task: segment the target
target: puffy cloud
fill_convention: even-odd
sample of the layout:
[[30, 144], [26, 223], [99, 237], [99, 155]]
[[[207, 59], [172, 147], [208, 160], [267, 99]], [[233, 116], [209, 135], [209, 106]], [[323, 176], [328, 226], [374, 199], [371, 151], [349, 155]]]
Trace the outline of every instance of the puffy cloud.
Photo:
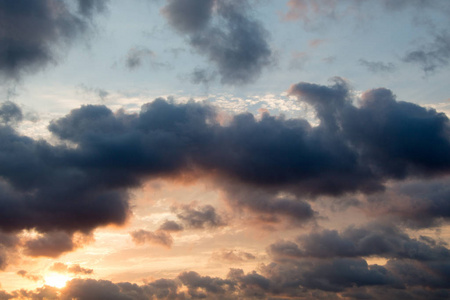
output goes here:
[[408, 259], [427, 262], [436, 261], [446, 261], [450, 260], [450, 251], [442, 245], [438, 245], [431, 239], [427, 241], [413, 239], [401, 230], [391, 224], [383, 224], [374, 223], [358, 228], [354, 227], [350, 227], [340, 233], [334, 230], [325, 230], [298, 237], [298, 243], [286, 241], [281, 241], [270, 246], [268, 250], [271, 255], [277, 260], [283, 261], [292, 259], [312, 257], [317, 258], [356, 257], [363, 257], [374, 256], [395, 259]]
[[170, 234], [164, 231], [159, 230], [154, 232], [150, 231], [142, 230], [142, 229], [130, 233], [131, 236], [134, 243], [139, 244], [143, 244], [148, 243], [157, 244], [170, 248], [173, 242], [173, 239]]
[[[273, 54], [268, 42], [268, 33], [258, 21], [253, 19], [249, 11], [249, 3], [245, 1], [233, 1], [223, 0], [219, 1], [211, 0], [187, 0], [183, 1], [177, 0], [168, 0], [167, 5], [162, 10], [172, 27], [181, 34], [186, 35], [190, 45], [199, 53], [206, 56], [217, 68], [223, 84], [244, 84], [254, 81], [260, 74], [263, 69], [273, 63]], [[198, 82], [203, 82], [206, 77], [202, 76]]]
[[185, 228], [183, 226], [174, 221], [166, 220], [159, 228], [159, 230], [171, 232], [176, 232], [181, 231]]
[[73, 12], [66, 1], [44, 0], [25, 0], [13, 1], [1, 0], [0, 5], [0, 17], [3, 23], [0, 38], [0, 72], [7, 78], [17, 79], [25, 72], [34, 71], [58, 60], [60, 46], [70, 44], [70, 42], [84, 33], [91, 27], [91, 17], [105, 8], [106, 0], [77, 0], [78, 10]]
[[23, 117], [23, 115], [21, 109], [14, 103], [10, 101], [7, 101], [0, 104], [0, 122], [4, 124], [9, 124], [18, 122], [22, 121]]
[[221, 216], [216, 213], [215, 208], [210, 205], [206, 205], [198, 208], [193, 208], [189, 206], [184, 206], [178, 211], [177, 216], [183, 223], [186, 227], [191, 228], [197, 229], [204, 228], [211, 228], [223, 226], [225, 225], [225, 222], [223, 221]]
[[63, 253], [73, 251], [76, 247], [76, 246], [72, 239], [72, 236], [64, 232], [50, 232], [46, 233], [42, 236], [26, 241], [24, 246], [26, 255], [34, 257], [44, 256], [49, 257], [57, 257]]
[[[129, 214], [128, 189], [140, 186], [143, 181], [154, 178], [175, 177], [187, 173], [208, 175], [225, 194], [227, 200], [233, 208], [275, 220], [282, 216], [302, 222], [313, 220], [316, 214], [304, 198], [325, 195], [340, 195], [359, 192], [370, 193], [382, 190], [387, 180], [398, 180], [416, 177], [433, 178], [447, 174], [450, 169], [449, 121], [445, 114], [407, 102], [398, 101], [389, 89], [377, 89], [366, 92], [357, 100], [344, 80], [337, 78], [332, 85], [326, 86], [308, 83], [299, 83], [291, 87], [290, 94], [314, 107], [320, 124], [314, 127], [304, 119], [287, 119], [264, 114], [260, 120], [248, 113], [235, 115], [228, 125], [221, 125], [216, 119], [214, 108], [201, 103], [174, 104], [161, 98], [144, 105], [139, 113], [128, 114], [121, 110], [115, 113], [104, 106], [89, 105], [73, 110], [70, 114], [51, 123], [49, 129], [57, 138], [71, 146], [50, 144], [42, 140], [35, 140], [19, 134], [8, 124], [0, 125], [0, 230], [13, 233], [25, 229], [34, 229], [40, 233], [60, 232], [62, 239], [47, 236], [27, 244], [29, 249], [37, 249], [39, 244], [65, 245], [64, 252], [73, 249], [68, 239], [76, 232], [87, 233], [98, 227], [110, 224], [123, 224]], [[201, 206], [197, 208], [185, 207], [176, 212], [184, 227], [200, 228], [221, 226], [226, 222], [211, 206]], [[445, 210], [435, 210], [430, 205], [429, 218], [446, 217]], [[352, 104], [359, 100], [359, 107]]]

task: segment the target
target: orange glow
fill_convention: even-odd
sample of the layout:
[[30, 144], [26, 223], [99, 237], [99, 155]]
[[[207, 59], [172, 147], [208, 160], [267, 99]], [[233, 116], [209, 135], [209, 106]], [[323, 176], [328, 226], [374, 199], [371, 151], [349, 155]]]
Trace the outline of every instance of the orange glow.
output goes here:
[[67, 282], [72, 279], [72, 278], [66, 275], [54, 273], [51, 273], [51, 274], [44, 276], [44, 281], [46, 285], [57, 288], [61, 288], [65, 287]]

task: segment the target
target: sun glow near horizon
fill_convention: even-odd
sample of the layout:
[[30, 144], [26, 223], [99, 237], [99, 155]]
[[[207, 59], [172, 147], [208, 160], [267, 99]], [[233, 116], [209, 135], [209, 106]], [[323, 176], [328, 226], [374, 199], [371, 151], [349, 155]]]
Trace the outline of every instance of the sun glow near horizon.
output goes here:
[[46, 285], [57, 288], [63, 288], [66, 286], [67, 282], [74, 278], [67, 275], [55, 273], [51, 273], [49, 274], [44, 276], [44, 281], [45, 285]]

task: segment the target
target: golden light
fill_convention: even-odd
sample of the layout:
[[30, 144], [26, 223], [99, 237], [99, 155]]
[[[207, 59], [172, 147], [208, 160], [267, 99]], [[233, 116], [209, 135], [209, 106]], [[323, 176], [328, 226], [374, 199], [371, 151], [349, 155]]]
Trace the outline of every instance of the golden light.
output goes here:
[[65, 287], [66, 283], [70, 280], [72, 279], [72, 278], [66, 275], [54, 273], [44, 276], [44, 281], [46, 285], [57, 288], [61, 288]]

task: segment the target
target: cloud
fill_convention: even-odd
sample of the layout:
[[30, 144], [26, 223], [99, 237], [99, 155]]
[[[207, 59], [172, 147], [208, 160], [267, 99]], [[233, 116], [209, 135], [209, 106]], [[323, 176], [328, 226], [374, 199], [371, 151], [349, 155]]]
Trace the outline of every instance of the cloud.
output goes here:
[[93, 269], [89, 269], [81, 267], [79, 264], [73, 264], [69, 265], [59, 262], [55, 262], [50, 268], [51, 271], [53, 271], [61, 273], [68, 273], [79, 274], [88, 275], [93, 273]]
[[350, 227], [340, 233], [335, 230], [324, 230], [322, 231], [300, 236], [297, 243], [286, 241], [281, 241], [270, 246], [268, 251], [277, 261], [281, 261], [299, 258], [328, 258], [345, 257], [352, 258], [373, 256], [394, 259], [407, 259], [419, 261], [429, 262], [433, 261], [437, 262], [450, 260], [450, 251], [445, 247], [441, 245], [430, 245], [430, 243], [410, 238], [406, 233], [391, 224], [384, 224], [372, 223], [359, 228]]
[[378, 61], [376, 62], [368, 61], [364, 59], [359, 59], [359, 64], [367, 68], [370, 72], [375, 73], [390, 73], [395, 71], [396, 70], [396, 66], [392, 63], [385, 63]]
[[108, 1], [110, 0], [78, 0], [78, 11], [81, 15], [91, 17], [93, 16], [93, 14], [102, 12], [106, 10]]
[[171, 232], [176, 232], [185, 230], [184, 229], [184, 227], [176, 222], [174, 221], [166, 220], [159, 228], [159, 230]]
[[7, 101], [0, 104], [0, 122], [4, 124], [11, 124], [17, 123], [23, 120], [23, 115], [21, 109], [14, 103], [10, 101]]
[[197, 68], [189, 75], [191, 82], [195, 84], [201, 84], [199, 83], [206, 84], [207, 84], [215, 80], [216, 74], [215, 72], [209, 72], [209, 71], [205, 69], [201, 69]]
[[9, 256], [17, 251], [17, 248], [20, 244], [20, 239], [14, 234], [7, 234], [0, 231], [0, 270], [5, 270], [9, 262]]
[[144, 47], [134, 47], [136, 48], [132, 48], [128, 51], [125, 63], [127, 68], [131, 70], [141, 67], [143, 63], [143, 60], [153, 58], [155, 55], [155, 53], [149, 49]]
[[72, 236], [64, 232], [51, 232], [37, 238], [26, 241], [24, 246], [25, 248], [25, 254], [29, 256], [36, 257], [44, 256], [47, 257], [58, 257], [63, 253], [73, 251], [76, 247], [75, 243], [72, 240]]
[[212, 261], [219, 261], [229, 263], [240, 263], [248, 261], [254, 260], [257, 258], [252, 254], [244, 251], [236, 250], [227, 250], [226, 249], [216, 252], [214, 252], [211, 256]]
[[172, 236], [168, 233], [164, 231], [160, 230], [155, 231], [155, 232], [143, 230], [142, 229], [130, 233], [131, 236], [134, 243], [139, 244], [137, 245], [148, 243], [161, 245], [165, 247], [170, 248], [173, 242], [173, 240]]
[[[42, 140], [35, 140], [20, 134], [7, 124], [0, 125], [0, 229], [13, 234], [25, 229], [34, 229], [43, 236], [26, 244], [30, 255], [56, 255], [57, 251], [45, 254], [44, 249], [49, 245], [64, 252], [74, 249], [69, 240], [77, 232], [87, 234], [99, 227], [111, 224], [123, 225], [130, 213], [128, 190], [139, 186], [148, 179], [175, 177], [188, 173], [195, 174], [199, 179], [206, 175], [223, 193], [233, 209], [276, 221], [287, 219], [299, 222], [312, 221], [317, 215], [305, 199], [325, 195], [336, 196], [359, 192], [368, 194], [383, 191], [386, 181], [418, 178], [438, 178], [450, 172], [450, 157], [449, 122], [445, 114], [410, 103], [396, 100], [392, 92], [386, 89], [369, 90], [357, 98], [344, 80], [337, 78], [328, 86], [301, 82], [292, 86], [289, 93], [313, 107], [320, 122], [316, 127], [302, 118], [290, 119], [263, 114], [260, 119], [249, 113], [234, 115], [227, 125], [220, 125], [214, 108], [205, 104], [192, 102], [177, 104], [160, 98], [143, 106], [140, 112], [129, 114], [121, 109], [115, 113], [105, 106], [86, 105], [72, 111], [64, 117], [51, 122], [49, 129], [61, 143], [52, 145]], [[180, 208], [176, 213], [185, 228], [204, 228], [222, 226], [225, 220], [210, 206]], [[429, 219], [446, 218], [445, 211], [432, 210], [430, 205]], [[411, 218], [419, 218], [419, 214], [411, 214]]]
[[18, 79], [25, 73], [36, 71], [52, 63], [56, 63], [59, 59], [61, 46], [65, 46], [88, 31], [91, 26], [91, 18], [94, 14], [104, 10], [107, 1], [99, 0], [78, 0], [78, 11], [72, 11], [70, 6], [65, 1], [43, 0], [22, 0], [18, 1], [2, 1], [0, 5], [0, 17], [3, 23], [3, 28], [9, 28], [2, 33], [0, 40], [0, 71], [6, 79]]
[[431, 180], [414, 180], [397, 184], [392, 187], [383, 195], [376, 194], [368, 196], [366, 205], [363, 209], [370, 215], [379, 218], [390, 220], [411, 228], [419, 229], [417, 228], [435, 227], [441, 225], [450, 218], [450, 207], [447, 200], [450, 194], [448, 186], [448, 177], [444, 177]]
[[41, 276], [33, 275], [29, 274], [27, 271], [23, 270], [20, 270], [15, 273], [20, 276], [28, 279], [34, 281], [38, 281], [42, 280], [42, 278]]
[[434, 40], [433, 42], [423, 46], [419, 49], [408, 52], [403, 58], [404, 62], [417, 64], [422, 67], [423, 71], [427, 73], [436, 71], [440, 69], [449, 65], [450, 61], [450, 36], [447, 32], [443, 32], [434, 36]]
[[[364, 14], [368, 8], [363, 5], [373, 5], [373, 3], [381, 8], [386, 12], [389, 13], [410, 9], [414, 9], [421, 13], [425, 10], [434, 10], [446, 14], [450, 14], [450, 6], [446, 0], [428, 1], [415, 0], [409, 1], [388, 0], [372, 1], [348, 0], [339, 1], [331, 0], [290, 0], [287, 2], [288, 10], [283, 16], [282, 14], [283, 19], [290, 21], [296, 20], [300, 20], [307, 24], [311, 24], [324, 17], [331, 19], [339, 19], [345, 17], [357, 15], [360, 19]], [[372, 14], [374, 10], [372, 6], [371, 10]]]
[[257, 79], [264, 68], [272, 64], [274, 60], [272, 51], [268, 42], [268, 33], [258, 21], [253, 19], [249, 12], [249, 3], [245, 1], [234, 2], [236, 1], [192, 0], [186, 1], [168, 0], [166, 6], [162, 8], [162, 12], [172, 27], [181, 34], [186, 36], [190, 45], [199, 53], [206, 56], [216, 67], [221, 79], [221, 83], [225, 84], [240, 85], [252, 82]]
[[193, 208], [189, 206], [183, 206], [177, 210], [177, 216], [180, 221], [188, 228], [200, 229], [205, 228], [211, 228], [220, 227], [226, 225], [221, 216], [216, 213], [215, 208], [210, 205], [205, 205], [198, 208]]

